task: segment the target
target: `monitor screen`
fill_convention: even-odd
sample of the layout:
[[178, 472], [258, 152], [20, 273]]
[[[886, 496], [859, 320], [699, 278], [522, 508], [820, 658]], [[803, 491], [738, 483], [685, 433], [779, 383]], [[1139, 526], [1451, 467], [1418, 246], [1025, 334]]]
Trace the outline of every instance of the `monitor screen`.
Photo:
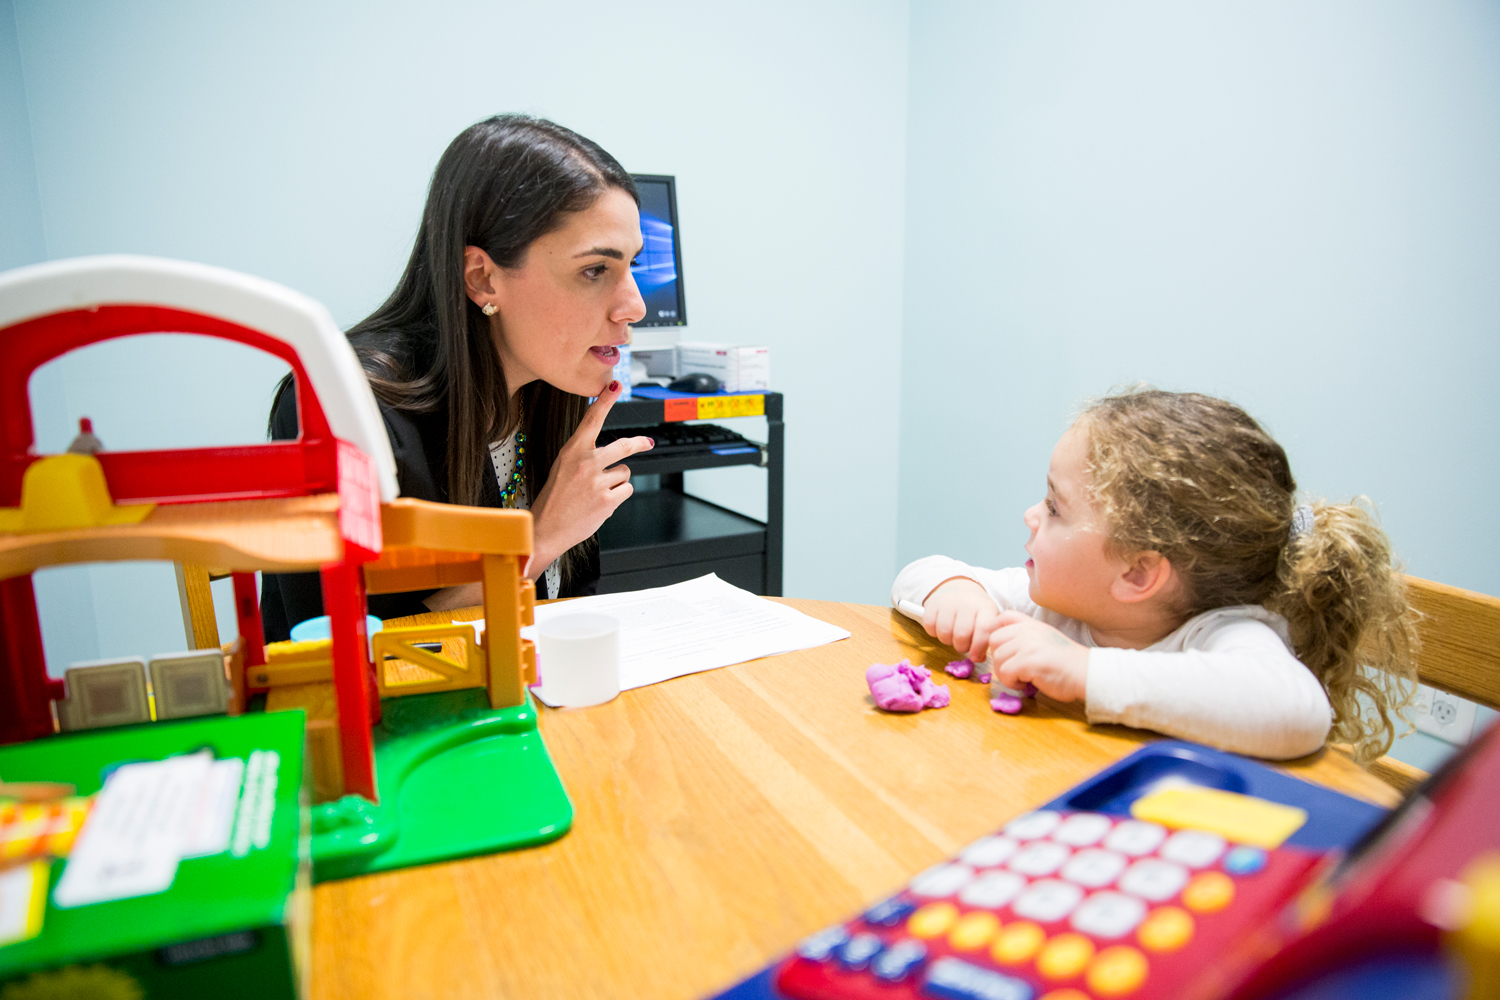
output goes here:
[[657, 175], [632, 175], [640, 196], [640, 211], [643, 249], [631, 267], [646, 306], [646, 315], [635, 327], [686, 326], [686, 318], [674, 177]]

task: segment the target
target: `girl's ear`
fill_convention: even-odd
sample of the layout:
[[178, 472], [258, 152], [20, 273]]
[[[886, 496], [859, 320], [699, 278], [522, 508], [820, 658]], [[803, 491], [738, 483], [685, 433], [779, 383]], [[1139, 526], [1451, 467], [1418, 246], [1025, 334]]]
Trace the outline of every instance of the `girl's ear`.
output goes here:
[[470, 299], [481, 306], [494, 299], [498, 291], [498, 284], [495, 280], [498, 269], [486, 252], [476, 246], [465, 246], [464, 251], [464, 280], [467, 293]]
[[1125, 569], [1111, 583], [1111, 596], [1125, 604], [1145, 601], [1171, 588], [1176, 582], [1176, 572], [1169, 559], [1155, 550], [1136, 553], [1127, 558]]

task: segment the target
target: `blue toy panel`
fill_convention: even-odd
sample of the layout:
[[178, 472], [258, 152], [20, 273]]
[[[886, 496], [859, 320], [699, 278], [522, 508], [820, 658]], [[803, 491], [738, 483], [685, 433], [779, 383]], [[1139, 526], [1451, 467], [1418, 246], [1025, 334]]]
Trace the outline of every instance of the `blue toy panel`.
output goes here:
[[[1364, 961], [1321, 976], [1278, 996], [1274, 1000], [1458, 1000], [1463, 991], [1451, 967], [1436, 954], [1415, 954]], [[758, 995], [775, 1000], [774, 994], [767, 993]]]
[[696, 393], [680, 392], [654, 385], [632, 386], [632, 393], [634, 397], [664, 400], [686, 398], [699, 398], [716, 395], [725, 396], [768, 395], [772, 390], [744, 390], [733, 392], [721, 391], [717, 393]]
[[[1128, 816], [1131, 804], [1167, 779], [1244, 794], [1304, 809], [1309, 815], [1306, 823], [1286, 843], [1319, 852], [1350, 847], [1386, 815], [1384, 809], [1283, 774], [1263, 764], [1220, 751], [1181, 741], [1165, 740], [1145, 746], [1039, 808], [1079, 810]], [[781, 960], [709, 1000], [789, 1000], [773, 986], [774, 975], [781, 963]], [[1297, 993], [1294, 1000], [1342, 1000], [1344, 993]]]
[[1289, 838], [1286, 843], [1318, 852], [1350, 847], [1383, 818], [1387, 810], [1284, 774], [1266, 766], [1234, 755], [1186, 742], [1167, 740], [1148, 745], [1058, 797], [1044, 807], [1092, 811], [1127, 816], [1132, 803], [1165, 779], [1179, 780], [1302, 808], [1308, 812], [1307, 823]]

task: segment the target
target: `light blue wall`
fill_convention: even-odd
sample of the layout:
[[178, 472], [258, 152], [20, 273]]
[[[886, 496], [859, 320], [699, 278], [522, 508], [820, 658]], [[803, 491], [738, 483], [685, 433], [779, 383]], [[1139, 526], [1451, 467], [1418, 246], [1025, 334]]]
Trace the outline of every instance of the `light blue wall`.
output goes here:
[[[894, 571], [897, 398], [908, 14], [904, 0], [805, 4], [789, 0], [738, 7], [680, 2], [558, 5], [447, 0], [430, 4], [266, 3], [232, 6], [161, 0], [116, 4], [62, 0], [17, 0], [15, 15], [49, 258], [131, 251], [203, 261], [277, 280], [323, 301], [343, 326], [360, 319], [388, 293], [409, 251], [430, 173], [445, 144], [467, 124], [502, 110], [549, 116], [599, 141], [631, 170], [677, 175], [692, 337], [770, 345], [789, 421], [786, 588], [789, 595], [879, 601]], [[123, 391], [170, 367], [191, 375], [173, 405], [198, 434], [247, 440], [262, 433], [273, 374], [214, 351], [192, 357], [147, 344], [132, 358], [73, 359], [34, 402], [64, 427], [86, 412], [108, 445], [137, 437], [160, 396]], [[169, 570], [138, 567], [129, 586], [97, 577], [95, 651], [78, 625], [44, 613], [48, 645], [103, 654], [150, 652], [182, 634]], [[19, 79], [0, 81], [11, 101]]]
[[[865, 2], [617, 5], [276, 3], [237, 8], [161, 0], [120, 5], [61, 0], [0, 0], [0, 162], [6, 262], [124, 250], [203, 260], [275, 279], [321, 299], [347, 325], [386, 294], [407, 252], [431, 167], [446, 141], [469, 122], [500, 109], [545, 113], [597, 139], [633, 170], [678, 175], [693, 337], [769, 344], [789, 412], [787, 593], [879, 602], [898, 563], [937, 550], [997, 566], [1020, 558], [1021, 510], [1037, 496], [1050, 447], [1082, 399], [1136, 379], [1229, 395], [1263, 419], [1286, 446], [1309, 494], [1373, 496], [1413, 573], [1500, 593], [1496, 453], [1500, 296], [1500, 9], [1486, 2], [1109, 2]], [[38, 377], [36, 411], [58, 442], [88, 412], [111, 444], [146, 433], [162, 393], [129, 393], [165, 368], [185, 374], [174, 404], [192, 433], [231, 440], [258, 436], [273, 372], [147, 343], [131, 364], [111, 355], [68, 358]], [[161, 571], [136, 568], [92, 588], [99, 601], [75, 646], [102, 654], [146, 651], [181, 628]]]
[[32, 145], [31, 130], [16, 30], [16, 19], [11, 0], [0, 0], [0, 271], [45, 259], [45, 246]]
[[1372, 496], [1412, 573], [1500, 594], [1500, 465], [1495, 440], [1500, 408], [1500, 8], [1491, 3], [1332, 1], [1003, 3], [934, 0], [913, 6], [909, 109], [899, 562], [936, 551], [992, 566], [1023, 561], [1021, 511], [1040, 496], [1050, 448], [1085, 398], [1137, 380], [1230, 397], [1261, 419], [1287, 448], [1301, 487], [1313, 497]]

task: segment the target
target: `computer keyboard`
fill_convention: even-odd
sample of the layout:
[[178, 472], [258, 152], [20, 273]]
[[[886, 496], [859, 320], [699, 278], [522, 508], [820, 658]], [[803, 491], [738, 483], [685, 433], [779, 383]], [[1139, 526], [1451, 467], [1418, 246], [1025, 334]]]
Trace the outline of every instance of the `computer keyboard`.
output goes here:
[[659, 455], [672, 455], [707, 452], [720, 455], [746, 453], [759, 450], [759, 445], [737, 433], [721, 426], [706, 423], [696, 424], [676, 422], [640, 427], [620, 427], [603, 429], [597, 440], [597, 445], [601, 447], [621, 438], [642, 436], [654, 438], [655, 446], [648, 454]]

